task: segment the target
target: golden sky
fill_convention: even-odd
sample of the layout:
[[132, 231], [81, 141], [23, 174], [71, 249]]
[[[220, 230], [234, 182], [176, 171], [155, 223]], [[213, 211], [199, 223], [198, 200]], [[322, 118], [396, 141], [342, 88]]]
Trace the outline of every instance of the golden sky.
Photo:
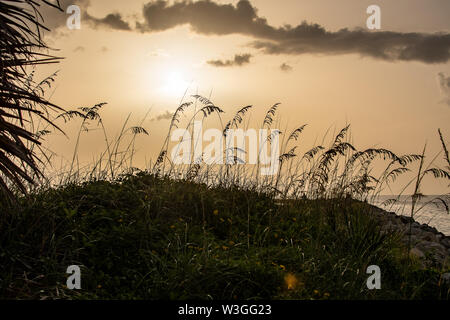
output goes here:
[[[259, 124], [270, 106], [280, 101], [279, 117], [281, 130], [307, 123], [308, 127], [303, 136], [304, 150], [309, 149], [316, 139], [320, 140], [329, 127], [339, 129], [351, 123], [353, 142], [358, 148], [385, 147], [399, 154], [420, 153], [426, 140], [430, 157], [440, 150], [437, 128], [441, 128], [447, 140], [450, 135], [450, 18], [450, 0], [369, 0], [317, 0], [187, 1], [179, 2], [128, 0], [81, 0], [77, 1], [61, 1], [63, 9], [71, 4], [79, 5], [82, 13], [80, 30], [69, 30], [66, 25], [67, 14], [45, 9], [45, 23], [53, 29], [46, 36], [50, 45], [60, 50], [57, 54], [66, 58], [58, 66], [52, 65], [38, 69], [41, 77], [59, 70], [55, 86], [50, 90], [52, 101], [67, 109], [107, 102], [103, 115], [106, 127], [114, 135], [131, 112], [132, 123], [137, 123], [150, 108], [150, 115], [143, 125], [151, 135], [139, 139], [140, 161], [152, 157], [158, 152], [170, 122], [156, 117], [176, 109], [186, 89], [189, 95], [198, 93], [211, 99], [226, 112], [225, 118], [229, 119], [241, 106], [254, 105], [248, 126]], [[61, 135], [48, 138], [49, 148], [70, 157], [73, 148], [76, 125], [68, 125], [69, 140]], [[381, 30], [367, 30], [367, 7], [373, 3], [381, 7]], [[82, 152], [88, 160], [103, 142], [100, 137], [85, 139]], [[438, 193], [445, 189], [445, 184], [434, 183], [427, 186], [429, 193]]]

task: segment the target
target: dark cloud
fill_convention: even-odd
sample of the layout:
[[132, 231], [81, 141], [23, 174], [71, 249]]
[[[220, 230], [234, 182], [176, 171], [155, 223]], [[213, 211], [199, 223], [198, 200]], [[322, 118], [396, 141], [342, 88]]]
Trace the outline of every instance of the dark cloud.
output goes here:
[[281, 70], [285, 72], [289, 72], [293, 70], [293, 67], [287, 64], [288, 63], [283, 63], [280, 67]]
[[235, 7], [231, 4], [218, 4], [212, 1], [206, 0], [202, 0], [194, 2], [190, 1], [182, 1], [176, 2], [170, 5], [168, 1], [159, 0], [157, 1], [151, 1], [144, 5], [143, 12], [145, 23], [136, 25], [143, 31], [163, 31], [181, 25], [189, 24], [197, 32], [204, 34], [209, 34], [224, 35], [234, 33], [253, 32], [255, 22], [262, 25], [266, 24], [265, 20], [257, 17], [256, 10], [248, 1], [239, 1]]
[[[72, 5], [76, 5], [80, 8], [81, 14], [81, 25], [83, 29], [84, 23], [87, 23], [95, 27], [104, 27], [119, 30], [131, 30], [130, 25], [124, 21], [120, 13], [111, 13], [102, 18], [97, 18], [92, 16], [87, 12], [90, 5], [90, 0], [59, 0], [62, 11], [49, 6], [41, 6], [40, 10], [43, 17], [44, 23], [49, 29], [54, 30], [60, 27], [65, 27], [68, 19], [70, 15], [67, 12], [67, 8]], [[56, 0], [49, 2], [56, 4]]]
[[442, 102], [445, 103], [450, 106], [450, 76], [448, 77], [443, 73], [442, 72], [438, 74], [438, 81], [442, 96], [443, 96], [443, 98]]
[[83, 14], [84, 19], [91, 23], [96, 27], [105, 27], [117, 30], [131, 30], [131, 28], [129, 24], [123, 20], [123, 19], [120, 13], [113, 13], [109, 14], [103, 18], [96, 18], [90, 15], [86, 12], [85, 12], [84, 16]]
[[444, 33], [429, 34], [380, 31], [375, 32], [362, 29], [352, 30], [344, 29], [334, 32], [328, 31], [318, 24], [311, 24], [304, 22], [294, 27], [288, 25], [279, 28], [269, 25], [266, 19], [258, 16], [257, 9], [247, 0], [240, 0], [235, 6], [231, 4], [219, 4], [209, 0], [191, 1], [182, 1], [171, 4], [167, 1], [157, 0], [146, 4], [143, 9], [144, 23], [137, 23], [137, 29], [143, 32], [149, 32], [162, 31], [183, 25], [190, 25], [192, 30], [200, 34], [211, 35], [243, 34], [258, 39], [250, 45], [269, 54], [347, 54], [354, 53], [369, 57], [392, 61], [420, 61], [426, 63], [446, 63], [450, 58], [450, 34]]
[[364, 56], [390, 61], [420, 61], [426, 63], [446, 63], [450, 58], [450, 34], [434, 34], [383, 32], [370, 32], [363, 30], [353, 30], [343, 29], [336, 32], [328, 32], [320, 26], [303, 23], [294, 29], [283, 29], [286, 33], [293, 35], [280, 40], [262, 41], [256, 41], [252, 43], [253, 48], [261, 49], [268, 54], [301, 54], [305, 53], [322, 54], [344, 54], [357, 53]]
[[[42, 5], [39, 10], [42, 16], [44, 21], [44, 25], [50, 29], [50, 30], [54, 30], [60, 27], [65, 27], [68, 19], [70, 15], [66, 13], [68, 7], [72, 5], [76, 5], [80, 7], [82, 17], [84, 12], [87, 12], [87, 9], [90, 4], [90, 0], [59, 0], [60, 6], [62, 11], [47, 5]], [[54, 0], [49, 2], [55, 5], [58, 1]], [[81, 20], [82, 25], [84, 20]]]
[[225, 60], [227, 61], [219, 60], [215, 60], [207, 61], [207, 63], [213, 66], [218, 67], [227, 67], [238, 66], [242, 66], [249, 63], [252, 56], [251, 54], [243, 54], [241, 55], [235, 55], [233, 60]]
[[[327, 55], [354, 54], [389, 61], [420, 61], [426, 63], [447, 63], [450, 59], [450, 33], [406, 33], [386, 31], [370, 31], [363, 29], [342, 29], [334, 32], [329, 31], [317, 24], [312, 24], [304, 22], [296, 26], [273, 27], [265, 18], [259, 16], [256, 8], [247, 0], [239, 0], [236, 5], [230, 4], [220, 4], [210, 0], [188, 1], [188, 0], [173, 2], [161, 0], [147, 2], [143, 8], [143, 22], [136, 23], [136, 30], [143, 32], [154, 32], [167, 30], [182, 25], [189, 25], [194, 32], [207, 35], [222, 35], [239, 34], [248, 36], [256, 39], [249, 45], [268, 54], [323, 54]], [[60, 0], [61, 6], [65, 11], [70, 4], [79, 5], [82, 12], [82, 28], [85, 21], [95, 27], [104, 27], [119, 30], [131, 30], [129, 23], [124, 20], [120, 13], [111, 13], [101, 18], [96, 18], [88, 14], [89, 0]], [[52, 29], [66, 24], [68, 14], [43, 5], [42, 9], [46, 24]]]

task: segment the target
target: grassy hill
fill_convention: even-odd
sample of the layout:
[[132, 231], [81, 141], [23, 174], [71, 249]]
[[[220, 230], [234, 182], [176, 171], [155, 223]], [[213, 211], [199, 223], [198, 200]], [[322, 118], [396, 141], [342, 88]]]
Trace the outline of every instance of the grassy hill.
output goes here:
[[[379, 225], [370, 214], [370, 205], [349, 199], [277, 201], [273, 195], [235, 188], [216, 188], [183, 180], [175, 180], [143, 173], [124, 176], [112, 182], [94, 181], [43, 190], [22, 198], [14, 207], [3, 205], [0, 219], [0, 297], [27, 299], [307, 299], [403, 299], [418, 298], [449, 299], [449, 287], [439, 279], [444, 270], [430, 268], [424, 269], [419, 262], [409, 256], [397, 233], [381, 233]], [[66, 270], [69, 265], [79, 265], [81, 269], [81, 290], [69, 290], [66, 286]], [[366, 268], [373, 263], [381, 268], [381, 290], [368, 290]]]

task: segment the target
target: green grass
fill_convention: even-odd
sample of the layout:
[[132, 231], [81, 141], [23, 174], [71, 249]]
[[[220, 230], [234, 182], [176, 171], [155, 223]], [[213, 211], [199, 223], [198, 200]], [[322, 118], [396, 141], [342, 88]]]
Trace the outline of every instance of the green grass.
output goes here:
[[[449, 288], [438, 281], [443, 270], [422, 269], [418, 263], [407, 258], [406, 250], [396, 234], [381, 234], [377, 222], [372, 219], [366, 204], [348, 199], [334, 200], [300, 200], [278, 201], [272, 195], [236, 188], [215, 188], [183, 180], [178, 181], [145, 173], [125, 176], [112, 182], [94, 181], [43, 190], [20, 199], [14, 210], [4, 205], [0, 219], [0, 298], [28, 299], [244, 299], [449, 299]], [[75, 264], [81, 266], [82, 277], [81, 290], [69, 290], [65, 287], [67, 266]], [[371, 263], [381, 267], [381, 290], [368, 290], [366, 269]]]

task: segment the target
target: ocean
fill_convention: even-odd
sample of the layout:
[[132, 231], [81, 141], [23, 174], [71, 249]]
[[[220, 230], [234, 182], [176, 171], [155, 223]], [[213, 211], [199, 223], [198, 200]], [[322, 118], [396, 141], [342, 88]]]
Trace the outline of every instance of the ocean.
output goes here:
[[[418, 222], [423, 224], [424, 223], [436, 228], [439, 231], [448, 236], [450, 236], [450, 216], [447, 212], [443, 203], [439, 201], [435, 201], [432, 203], [424, 206], [425, 203], [429, 202], [439, 196], [424, 196], [416, 205], [414, 219]], [[396, 196], [379, 196], [376, 200], [370, 203], [386, 211], [393, 212], [399, 215], [411, 216], [411, 196], [400, 196], [399, 200], [394, 204], [382, 205], [385, 201], [398, 197]]]

